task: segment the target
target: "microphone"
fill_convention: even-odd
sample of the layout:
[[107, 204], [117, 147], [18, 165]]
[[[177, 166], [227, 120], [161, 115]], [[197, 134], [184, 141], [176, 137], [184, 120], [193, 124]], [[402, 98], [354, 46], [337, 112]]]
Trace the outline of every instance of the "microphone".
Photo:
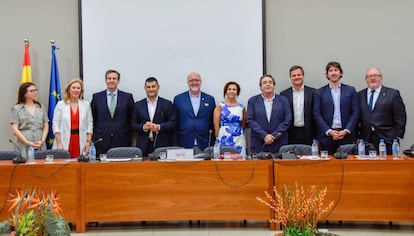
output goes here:
[[155, 135], [153, 146], [153, 150], [155, 150], [157, 139], [159, 131], [157, 131], [156, 130]]
[[208, 146], [209, 148], [211, 145], [211, 141], [212, 129], [209, 129], [209, 133]]
[[[78, 159], [78, 162], [89, 162], [89, 157], [87, 156], [85, 156], [84, 152], [84, 148], [82, 148], [82, 154], [78, 157], [77, 161]], [[95, 144], [103, 141], [104, 139], [101, 137], [92, 142], [93, 143]]]
[[99, 138], [93, 142], [95, 144], [103, 141], [104, 139], [101, 137]]
[[9, 141], [19, 153], [19, 156], [18, 157], [14, 157], [12, 158], [12, 162], [16, 164], [23, 163], [27, 162], [25, 158], [21, 156], [21, 150], [19, 146], [14, 142], [10, 139], [9, 140]]

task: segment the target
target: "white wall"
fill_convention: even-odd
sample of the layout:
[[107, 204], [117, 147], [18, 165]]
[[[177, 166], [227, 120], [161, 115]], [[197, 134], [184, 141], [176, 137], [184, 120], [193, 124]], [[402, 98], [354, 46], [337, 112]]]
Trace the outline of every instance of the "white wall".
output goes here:
[[[414, 95], [411, 91], [412, 83], [410, 66], [414, 61], [414, 29], [412, 25], [414, 16], [411, 12], [414, 7], [414, 1], [408, 0], [341, 0], [266, 0], [267, 52], [267, 71], [277, 77], [277, 90], [280, 91], [290, 85], [288, 70], [291, 65], [298, 64], [304, 66], [306, 83], [317, 88], [327, 83], [323, 70], [328, 61], [337, 60], [342, 64], [344, 71], [343, 82], [353, 85], [359, 90], [365, 87], [364, 74], [368, 67], [377, 66], [382, 69], [384, 76], [384, 84], [400, 90], [407, 108], [408, 121], [406, 135], [402, 143], [404, 149], [414, 142], [413, 125], [413, 109], [411, 105]], [[27, 37], [31, 39], [31, 54], [33, 79], [40, 89], [40, 99], [43, 104], [48, 104], [47, 95], [49, 87], [50, 57], [49, 39], [54, 38], [61, 49], [57, 52], [62, 86], [69, 80], [79, 75], [78, 42], [78, 6], [76, 0], [1, 0], [0, 5], [0, 19], [2, 31], [0, 35], [0, 62], [3, 78], [3, 90], [0, 114], [0, 150], [12, 149], [6, 141], [12, 136], [8, 124], [10, 108], [16, 102], [17, 90], [20, 82], [21, 68], [23, 57], [23, 39]], [[257, 82], [258, 78], [248, 78]], [[103, 73], [99, 80], [103, 81]]]
[[325, 69], [327, 62], [334, 60], [340, 62], [344, 71], [342, 82], [355, 86], [358, 91], [366, 87], [364, 77], [366, 70], [370, 67], [380, 67], [383, 73], [383, 84], [400, 90], [407, 109], [408, 120], [405, 138], [402, 142], [402, 148], [406, 149], [414, 142], [413, 125], [413, 109], [411, 105], [414, 95], [411, 88], [413, 84], [412, 75], [412, 64], [414, 60], [414, 27], [412, 27], [414, 16], [411, 11], [414, 7], [414, 1], [406, 0], [389, 1], [385, 0], [314, 0], [310, 1], [302, 0], [267, 0], [266, 4], [267, 40], [267, 71], [277, 77], [277, 90], [281, 91], [290, 85], [289, 68], [296, 64], [303, 66], [305, 71], [305, 83], [314, 87], [320, 87], [326, 84]]

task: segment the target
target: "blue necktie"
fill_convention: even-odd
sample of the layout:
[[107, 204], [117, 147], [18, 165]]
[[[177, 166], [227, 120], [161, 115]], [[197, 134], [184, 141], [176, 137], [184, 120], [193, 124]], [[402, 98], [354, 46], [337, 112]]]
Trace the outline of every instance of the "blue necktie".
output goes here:
[[373, 112], [373, 102], [375, 90], [371, 90], [371, 92], [368, 105], [371, 112], [372, 110]]

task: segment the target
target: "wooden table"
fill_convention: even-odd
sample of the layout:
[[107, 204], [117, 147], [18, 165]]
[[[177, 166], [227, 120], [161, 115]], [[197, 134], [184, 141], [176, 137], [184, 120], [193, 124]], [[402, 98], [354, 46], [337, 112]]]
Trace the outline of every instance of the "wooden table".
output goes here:
[[48, 191], [49, 190], [56, 190], [60, 199], [61, 207], [63, 210], [63, 217], [69, 222], [77, 225], [81, 225], [80, 218], [81, 207], [80, 200], [80, 189], [79, 185], [80, 181], [80, 172], [79, 163], [75, 162], [69, 162], [55, 159], [55, 163], [45, 164], [43, 160], [37, 160], [35, 164], [14, 164], [10, 161], [0, 161], [0, 221], [10, 218], [10, 214], [8, 211], [9, 206], [6, 202], [9, 192], [15, 193], [17, 188], [22, 189], [36, 188]]
[[[266, 220], [270, 218], [270, 210], [256, 200], [256, 196], [263, 196], [263, 192], [270, 189], [273, 176], [271, 169], [272, 161], [226, 161], [178, 162], [145, 162], [93, 163], [82, 163], [81, 168], [82, 198], [83, 207], [81, 215], [82, 222], [161, 221], [176, 220]], [[86, 231], [82, 227], [79, 231]]]
[[328, 191], [326, 198], [327, 202], [333, 200], [337, 202], [332, 211], [327, 214], [326, 220], [371, 221], [383, 221], [414, 222], [414, 159], [392, 160], [389, 156], [387, 160], [356, 160], [355, 158], [347, 160], [327, 160], [315, 161], [311, 160], [277, 161], [274, 164], [275, 171], [274, 180], [278, 189], [284, 184], [292, 184], [296, 181], [300, 184], [306, 186], [316, 185], [320, 189], [327, 187]]

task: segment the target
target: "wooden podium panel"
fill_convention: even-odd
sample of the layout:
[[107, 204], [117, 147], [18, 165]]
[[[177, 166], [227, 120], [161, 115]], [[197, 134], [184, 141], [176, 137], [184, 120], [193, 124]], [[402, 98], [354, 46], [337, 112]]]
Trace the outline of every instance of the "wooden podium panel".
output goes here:
[[320, 189], [327, 187], [328, 191], [326, 198], [327, 202], [332, 200], [336, 201], [334, 207], [327, 215], [326, 220], [372, 221], [379, 221], [414, 222], [414, 160], [389, 160], [339, 160], [317, 161], [302, 160], [288, 161], [275, 161], [275, 182], [278, 189], [284, 184], [292, 184], [296, 181], [300, 184], [307, 186], [315, 185]]
[[1, 175], [0, 182], [0, 221], [10, 218], [10, 214], [8, 211], [9, 206], [6, 202], [9, 192], [15, 193], [17, 188], [23, 189], [36, 188], [48, 191], [49, 190], [56, 190], [60, 199], [61, 207], [63, 211], [63, 217], [69, 222], [80, 225], [80, 211], [81, 207], [80, 200], [80, 186], [79, 188], [80, 170], [78, 162], [71, 163], [56, 159], [54, 163], [46, 164], [45, 165], [43, 160], [37, 160], [35, 164], [14, 164], [10, 161], [0, 161], [0, 171]]
[[270, 215], [269, 209], [256, 200], [256, 196], [263, 196], [263, 192], [270, 189], [273, 176], [271, 171], [272, 161], [230, 161], [172, 162], [145, 162], [92, 163], [82, 163], [81, 167], [82, 197], [84, 208], [82, 215], [84, 222], [152, 221], [173, 220], [264, 220], [269, 219]]

